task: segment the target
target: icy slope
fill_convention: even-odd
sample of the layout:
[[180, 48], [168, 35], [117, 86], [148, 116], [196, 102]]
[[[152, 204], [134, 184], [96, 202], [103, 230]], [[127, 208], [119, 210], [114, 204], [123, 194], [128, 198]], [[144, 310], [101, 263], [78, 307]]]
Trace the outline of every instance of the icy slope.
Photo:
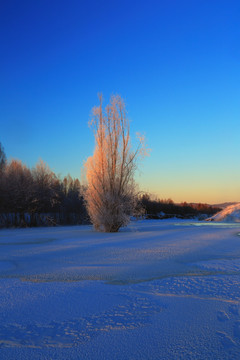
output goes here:
[[240, 222], [240, 203], [238, 203], [234, 205], [231, 205], [227, 207], [210, 218], [206, 220], [210, 221], [215, 221], [234, 222]]

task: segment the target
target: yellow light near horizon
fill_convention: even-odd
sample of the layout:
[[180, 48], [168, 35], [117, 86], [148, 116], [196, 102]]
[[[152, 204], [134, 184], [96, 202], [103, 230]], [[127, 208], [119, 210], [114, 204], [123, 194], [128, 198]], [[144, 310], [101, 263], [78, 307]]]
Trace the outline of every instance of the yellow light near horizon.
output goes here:
[[184, 183], [186, 184], [171, 181], [167, 183], [168, 182], [160, 182], [156, 184], [153, 180], [152, 182], [147, 184], [144, 182], [140, 183], [140, 187], [142, 191], [146, 191], [154, 195], [158, 198], [162, 199], [166, 199], [171, 198], [175, 202], [197, 202], [212, 204], [216, 204], [226, 202], [236, 202], [240, 201], [240, 185], [237, 183], [233, 184], [224, 186], [221, 184], [216, 184], [208, 183], [210, 184], [198, 183]]

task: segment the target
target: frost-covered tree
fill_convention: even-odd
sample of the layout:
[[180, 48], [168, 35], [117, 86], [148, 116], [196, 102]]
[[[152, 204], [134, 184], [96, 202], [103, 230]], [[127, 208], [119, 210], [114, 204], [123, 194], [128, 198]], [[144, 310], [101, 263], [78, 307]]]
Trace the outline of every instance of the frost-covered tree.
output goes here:
[[89, 157], [85, 165], [88, 185], [85, 196], [88, 212], [92, 222], [96, 230], [111, 232], [117, 232], [119, 228], [126, 225], [129, 221], [130, 216], [133, 212], [136, 202], [136, 188], [134, 180], [134, 175], [139, 155], [144, 155], [143, 137], [139, 137], [139, 145], [136, 151], [132, 151], [130, 146], [129, 123], [126, 112], [125, 105], [121, 97], [117, 95], [111, 97], [109, 105], [103, 111], [102, 100], [102, 96], [99, 95], [100, 105], [93, 108], [93, 117], [89, 124], [93, 126], [95, 139], [95, 150], [93, 156]]

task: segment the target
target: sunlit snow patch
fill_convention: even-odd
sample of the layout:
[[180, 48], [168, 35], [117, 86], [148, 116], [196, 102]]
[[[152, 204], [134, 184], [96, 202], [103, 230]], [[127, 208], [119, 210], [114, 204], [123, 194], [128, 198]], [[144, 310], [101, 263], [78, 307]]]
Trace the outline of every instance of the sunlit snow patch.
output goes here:
[[240, 227], [240, 223], [232, 222], [210, 222], [201, 221], [197, 222], [190, 222], [176, 223], [173, 225], [178, 226], [194, 226], [203, 227], [201, 226], [208, 227], [216, 227], [233, 228], [238, 228]]
[[209, 220], [207, 221], [225, 222], [229, 222], [240, 223], [240, 203], [236, 203], [238, 204], [231, 205], [227, 207], [213, 216], [206, 220]]

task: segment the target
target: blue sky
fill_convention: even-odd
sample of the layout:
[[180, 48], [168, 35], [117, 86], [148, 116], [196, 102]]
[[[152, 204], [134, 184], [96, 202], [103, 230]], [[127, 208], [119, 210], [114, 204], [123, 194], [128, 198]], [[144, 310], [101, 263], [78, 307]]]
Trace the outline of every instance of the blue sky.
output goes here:
[[91, 108], [98, 103], [97, 93], [102, 92], [107, 103], [111, 94], [120, 94], [125, 100], [131, 122], [131, 131], [133, 140], [137, 131], [145, 133], [152, 154], [140, 165], [140, 172], [136, 177], [141, 189], [151, 192], [162, 198], [171, 198], [175, 201], [197, 201], [213, 203], [225, 201], [240, 201], [240, 147], [239, 142], [240, 116], [240, 2], [228, 0], [128, 1], [44, 1], [7, 0], [0, 3], [0, 39], [1, 44], [0, 71], [0, 141], [3, 145], [8, 159], [18, 158], [31, 167], [41, 158], [57, 173], [79, 177], [84, 160], [93, 153], [94, 139], [88, 124]]

